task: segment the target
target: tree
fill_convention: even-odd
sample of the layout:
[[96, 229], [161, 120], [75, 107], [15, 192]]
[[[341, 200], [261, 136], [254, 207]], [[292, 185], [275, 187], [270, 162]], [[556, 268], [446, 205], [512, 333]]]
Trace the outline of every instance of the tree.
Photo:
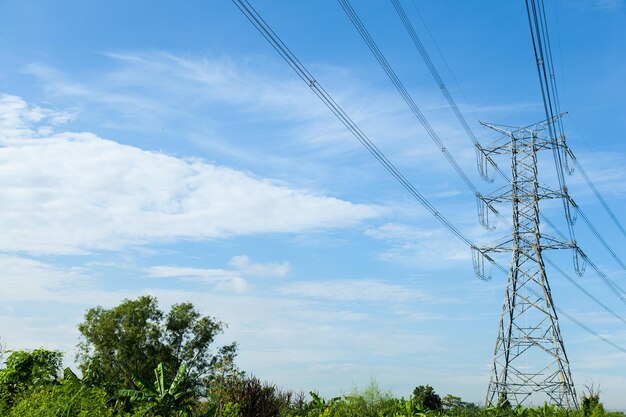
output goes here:
[[413, 395], [415, 402], [421, 410], [442, 410], [442, 401], [438, 394], [436, 394], [433, 388], [428, 385], [424, 386], [420, 385], [414, 389]]
[[4, 369], [0, 370], [0, 408], [9, 409], [15, 404], [19, 397], [30, 390], [43, 386], [52, 384], [58, 382], [62, 356], [61, 352], [42, 349], [36, 349], [31, 352], [27, 351], [15, 351], [11, 352], [6, 361]]
[[81, 336], [77, 358], [80, 368], [84, 375], [88, 374], [93, 384], [103, 387], [111, 394], [115, 394], [120, 388], [132, 386], [134, 376], [144, 380], [151, 380], [152, 372], [159, 363], [163, 364], [168, 379], [172, 379], [182, 364], [186, 365], [186, 387], [204, 395], [207, 383], [215, 367], [225, 361], [232, 361], [236, 355], [236, 343], [220, 347], [214, 354], [210, 348], [217, 335], [223, 332], [225, 324], [209, 316], [201, 316], [191, 303], [175, 304], [167, 314], [159, 309], [156, 298], [149, 296], [143, 296], [133, 300], [125, 300], [118, 306], [108, 309], [99, 306], [86, 311], [84, 322], [78, 326]]
[[460, 397], [449, 394], [442, 399], [442, 405], [444, 410], [449, 411], [470, 410], [476, 410], [480, 408], [474, 403], [468, 402], [463, 401]]
[[[128, 398], [134, 403], [141, 407], [142, 415], [151, 416], [192, 417], [193, 411], [195, 392], [184, 388], [186, 375], [186, 365], [182, 364], [179, 368], [171, 384], [167, 380], [163, 364], [161, 362], [154, 371], [155, 377], [154, 385], [137, 377], [134, 378], [134, 384], [140, 389], [126, 389], [120, 390], [119, 395]], [[205, 413], [205, 417], [214, 416], [216, 407]]]

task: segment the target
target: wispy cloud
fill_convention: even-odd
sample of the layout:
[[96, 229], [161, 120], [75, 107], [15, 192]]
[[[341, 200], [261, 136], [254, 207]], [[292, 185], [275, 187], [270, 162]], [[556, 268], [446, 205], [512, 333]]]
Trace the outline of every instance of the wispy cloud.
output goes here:
[[174, 266], [154, 266], [147, 269], [147, 272], [150, 277], [161, 278], [177, 278], [199, 282], [217, 284], [218, 288], [228, 288], [240, 292], [248, 289], [248, 282], [245, 277], [284, 277], [289, 273], [290, 269], [289, 263], [285, 262], [279, 263], [257, 263], [252, 261], [248, 256], [242, 255], [234, 256], [229, 262], [229, 266], [233, 269], [198, 268]]
[[412, 301], [433, 302], [434, 297], [426, 292], [416, 289], [397, 284], [393, 284], [371, 279], [359, 279], [357, 280], [332, 280], [305, 282], [294, 283], [283, 287], [279, 290], [282, 294], [307, 298], [343, 301], [384, 302], [403, 303]]
[[582, 9], [591, 9], [612, 11], [624, 7], [624, 0], [576, 0], [571, 2], [566, 2], [565, 5], [570, 4]]
[[84, 270], [78, 267], [70, 268], [58, 267], [47, 263], [32, 259], [14, 256], [0, 255], [0, 281], [2, 285], [3, 300], [7, 302], [22, 301], [58, 301], [62, 299], [68, 301], [72, 300], [61, 296], [62, 292], [69, 289], [73, 292], [79, 291], [90, 287], [88, 278], [84, 275]]
[[224, 289], [228, 288], [239, 292], [244, 291], [248, 288], [248, 284], [238, 271], [218, 269], [199, 268], [162, 266], [155, 266], [148, 269], [148, 275], [152, 277], [161, 278], [178, 278], [186, 280], [191, 280], [195, 282], [209, 283], [216, 284], [218, 288]]
[[[107, 113], [112, 113], [119, 128], [134, 130], [139, 126], [148, 131], [164, 124], [164, 119], [181, 126], [181, 136], [217, 151], [232, 151], [240, 157], [246, 153], [241, 149], [234, 149], [226, 142], [214, 137], [207, 139], [206, 125], [220, 125], [224, 120], [203, 121], [204, 135], [192, 129], [198, 123], [175, 123], [188, 119], [188, 115], [198, 111], [239, 115], [238, 120], [245, 120], [245, 124], [263, 124], [270, 120], [280, 122], [281, 128], [276, 130], [277, 139], [289, 137], [289, 143], [269, 139], [265, 143], [276, 143], [276, 153], [282, 148], [306, 147], [310, 159], [316, 155], [324, 157], [340, 155], [361, 149], [355, 139], [302, 82], [287, 69], [274, 61], [252, 60], [243, 58], [177, 55], [165, 52], [118, 52], [103, 54], [112, 60], [114, 69], [93, 79], [81, 82], [67, 79], [63, 74], [42, 64], [30, 64], [23, 71], [38, 78], [50, 95], [57, 98], [74, 97], [82, 102], [105, 108]], [[398, 163], [414, 163], [419, 159], [437, 165], [445, 160], [436, 156], [439, 152], [422, 127], [394, 91], [387, 89], [376, 89], [360, 83], [354, 74], [344, 68], [318, 67], [318, 77], [355, 122]], [[439, 94], [420, 92], [420, 105], [427, 110], [432, 124], [452, 153], [473, 155], [469, 142], [461, 138], [461, 128], [447, 121], [448, 112]], [[255, 148], [256, 153], [264, 150]]]
[[470, 252], [468, 247], [444, 229], [425, 229], [404, 224], [388, 223], [366, 231], [366, 235], [374, 239], [386, 242], [390, 248], [379, 255], [381, 259], [389, 261], [397, 261], [431, 267], [439, 265], [441, 267], [442, 261], [463, 262], [468, 262], [470, 258]]
[[36, 106], [29, 106], [24, 100], [19, 97], [15, 96], [0, 94], [0, 140], [4, 142], [7, 141], [42, 135], [50, 134], [54, 128], [71, 120], [75, 116], [69, 112], [57, 111]]
[[230, 260], [229, 265], [247, 275], [265, 277], [285, 277], [290, 271], [290, 266], [288, 262], [276, 263], [257, 263], [252, 261], [248, 256], [243, 255], [239, 255], [234, 257]]

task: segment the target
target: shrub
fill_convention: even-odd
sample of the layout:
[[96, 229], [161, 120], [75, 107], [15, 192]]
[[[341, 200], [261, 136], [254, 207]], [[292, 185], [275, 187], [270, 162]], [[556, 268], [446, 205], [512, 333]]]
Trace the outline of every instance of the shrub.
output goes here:
[[590, 387], [585, 387], [587, 392], [582, 395], [581, 400], [581, 407], [584, 417], [591, 417], [594, 413], [595, 409], [599, 406], [603, 408], [600, 410], [604, 415], [604, 410], [600, 401], [600, 395], [599, 389], [595, 389], [593, 385]]
[[95, 387], [87, 387], [64, 380], [59, 384], [32, 391], [29, 395], [22, 397], [20, 401], [15, 404], [8, 416], [15, 417], [35, 416], [40, 417], [63, 417], [67, 416], [78, 417], [108, 417], [113, 416], [113, 410], [107, 406], [107, 395], [103, 389]]
[[264, 382], [253, 376], [242, 376], [238, 375], [222, 380], [220, 384], [212, 388], [211, 395], [220, 406], [220, 415], [224, 415], [228, 407], [228, 415], [232, 415], [234, 407], [238, 407], [240, 417], [274, 417], [279, 416], [288, 412], [293, 394], [291, 391], [284, 391], [271, 384]]
[[8, 410], [17, 402], [22, 395], [27, 395], [28, 392], [57, 382], [59, 378], [59, 373], [62, 357], [60, 352], [43, 349], [38, 349], [31, 352], [25, 351], [12, 351], [6, 361], [4, 369], [0, 370], [0, 410]]

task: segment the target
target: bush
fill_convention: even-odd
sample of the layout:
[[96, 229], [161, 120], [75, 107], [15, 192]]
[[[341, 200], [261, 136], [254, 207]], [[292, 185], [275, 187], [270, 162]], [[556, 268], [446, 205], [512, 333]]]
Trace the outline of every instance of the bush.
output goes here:
[[604, 415], [604, 410], [600, 401], [600, 395], [599, 389], [594, 389], [593, 385], [590, 387], [585, 387], [587, 392], [582, 395], [581, 400], [581, 407], [584, 417], [590, 417], [594, 414], [596, 407], [602, 407], [601, 411]]
[[236, 415], [236, 409], [241, 417], [274, 417], [286, 414], [290, 408], [291, 400], [293, 395], [291, 391], [284, 391], [271, 384], [264, 382], [253, 376], [246, 376], [236, 375], [229, 378], [222, 380], [220, 384], [212, 387], [211, 396], [218, 405], [220, 413], [217, 415], [228, 416]]
[[87, 387], [64, 380], [60, 384], [41, 388], [33, 391], [15, 404], [8, 416], [15, 417], [35, 416], [40, 417], [59, 417], [63, 416], [80, 417], [108, 417], [113, 416], [113, 410], [106, 406], [107, 398], [105, 391], [96, 387]]
[[59, 373], [62, 357], [60, 352], [43, 349], [38, 349], [31, 352], [27, 351], [12, 351], [6, 361], [4, 369], [0, 370], [0, 411], [6, 411], [19, 401], [20, 397], [28, 394], [28, 392], [57, 382], [59, 377]]

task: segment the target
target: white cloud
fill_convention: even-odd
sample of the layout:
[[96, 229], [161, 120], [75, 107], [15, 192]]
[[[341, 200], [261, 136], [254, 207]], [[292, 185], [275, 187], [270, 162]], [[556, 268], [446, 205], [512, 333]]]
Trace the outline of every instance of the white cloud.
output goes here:
[[257, 276], [280, 277], [285, 277], [290, 271], [290, 266], [288, 262], [276, 263], [255, 263], [248, 257], [244, 255], [234, 256], [230, 261], [229, 265], [247, 275]]
[[215, 284], [218, 289], [231, 290], [241, 292], [248, 289], [248, 284], [245, 278], [241, 276], [239, 272], [220, 269], [194, 268], [184, 267], [160, 266], [155, 266], [148, 269], [148, 275], [152, 277], [163, 278], [177, 278], [185, 280], [190, 280], [196, 282]]
[[[585, 171], [604, 198], [608, 198], [611, 206], [615, 206], [610, 199], [620, 200], [626, 191], [626, 185], [623, 179], [624, 175], [623, 161], [626, 155], [617, 151], [607, 152], [596, 152], [591, 153], [587, 152], [577, 154], [578, 160]], [[575, 170], [573, 176], [567, 178], [569, 187], [574, 189], [571, 192], [580, 200], [585, 197], [596, 203], [595, 197], [592, 197], [592, 192], [579, 172]]]
[[71, 289], [72, 293], [85, 288], [88, 283], [80, 268], [64, 268], [55, 266], [35, 260], [14, 256], [0, 255], [0, 278], [2, 297], [3, 301], [35, 301], [58, 300], [60, 291]]
[[341, 301], [394, 302], [399, 303], [413, 301], [432, 301], [432, 297], [423, 291], [396, 284], [391, 284], [371, 279], [363, 279], [359, 280], [333, 280], [294, 283], [280, 289], [281, 294], [312, 298]]
[[255, 263], [248, 257], [244, 255], [239, 255], [234, 257], [228, 263], [233, 269], [228, 270], [224, 269], [181, 267], [175, 266], [155, 266], [148, 268], [147, 272], [150, 277], [163, 278], [177, 278], [199, 282], [216, 284], [219, 289], [231, 289], [240, 292], [248, 289], [248, 283], [245, 276], [268, 277], [284, 277], [289, 273], [290, 267], [287, 262], [279, 263]]
[[374, 239], [384, 241], [389, 244], [389, 248], [378, 256], [383, 260], [407, 262], [413, 264], [418, 263], [422, 266], [441, 266], [443, 261], [468, 262], [470, 258], [470, 251], [468, 247], [445, 229], [423, 229], [403, 224], [389, 223], [367, 230], [366, 235]]
[[[0, 106], [0, 113], [5, 113], [0, 132], [0, 198], [3, 202], [0, 220], [3, 232], [0, 238], [0, 250], [55, 254], [77, 253], [100, 249], [116, 250], [128, 245], [183, 239], [207, 239], [259, 233], [289, 233], [348, 226], [382, 215], [382, 208], [318, 195], [312, 191], [294, 188], [247, 173], [197, 160], [178, 158], [109, 141], [90, 133], [64, 132], [40, 135], [33, 130], [33, 111], [20, 98], [3, 96]], [[56, 113], [38, 112], [44, 118], [57, 117]]]
[[56, 111], [39, 107], [29, 107], [27, 103], [22, 99], [15, 96], [0, 94], [0, 139], [4, 141], [29, 137], [37, 135], [50, 133], [52, 127], [72, 120], [73, 116], [71, 113]]
[[37, 303], [50, 302], [55, 303], [55, 313], [59, 313], [63, 304], [71, 306], [81, 305], [112, 304], [127, 296], [132, 296], [135, 292], [113, 291], [107, 291], [99, 288], [91, 270], [87, 267], [70, 267], [53, 264], [45, 261], [10, 255], [0, 255], [0, 291], [4, 303], [5, 312], [14, 313], [12, 306], [23, 304], [33, 306], [30, 312], [35, 314], [35, 310], [39, 310]]
[[[271, 119], [282, 122], [279, 135], [285, 135], [294, 143], [307, 147], [309, 161], [316, 156], [326, 157], [361, 150], [356, 140], [307, 87], [281, 62], [272, 60], [203, 56], [187, 56], [161, 52], [119, 52], [106, 54], [113, 62], [115, 69], [84, 82], [76, 82], [57, 71], [41, 64], [31, 64], [24, 68], [25, 72], [42, 82], [47, 93], [56, 98], [71, 98], [80, 102], [95, 104], [113, 114], [115, 121], [105, 120], [107, 126], [129, 130], [142, 129], [151, 131], [155, 125], [162, 126], [165, 119], [172, 121], [187, 117], [190, 109], [198, 110], [199, 106], [212, 105], [244, 114], [247, 122]], [[386, 89], [373, 89], [370, 85], [359, 82], [356, 74], [344, 68], [324, 67], [314, 69], [318, 78], [353, 119], [398, 164], [406, 163], [413, 167], [417, 159], [438, 165], [446, 163], [437, 147], [433, 146], [425, 131], [394, 91]], [[463, 152], [470, 158], [474, 155], [464, 138], [460, 140], [459, 129], [439, 117], [431, 114], [431, 124], [443, 139], [447, 137], [446, 146], [455, 154]], [[189, 139], [216, 151], [235, 152], [239, 157], [247, 152], [242, 149], [232, 149], [227, 142], [206, 141], [206, 133], [194, 132], [194, 125], [181, 127]], [[420, 95], [423, 109], [433, 110], [437, 115], [447, 110], [438, 93], [422, 91]], [[265, 152], [262, 148], [247, 156], [258, 157], [258, 152]], [[210, 123], [219, 125], [221, 121], [214, 120]], [[151, 94], [144, 94], [147, 85]], [[277, 157], [268, 153], [266, 157]]]
[[614, 11], [624, 6], [624, 0], [577, 0], [570, 2], [565, 2], [566, 5], [574, 6], [584, 10], [597, 10]]
[[34, 349], [44, 347], [50, 349], [60, 350], [66, 353], [65, 358], [66, 365], [73, 365], [72, 362], [75, 343], [79, 336], [76, 324], [71, 322], [64, 317], [59, 317], [52, 314], [45, 314], [29, 313], [31, 314], [15, 316], [0, 314], [0, 327], [3, 331], [1, 336], [0, 343], [9, 350]]

